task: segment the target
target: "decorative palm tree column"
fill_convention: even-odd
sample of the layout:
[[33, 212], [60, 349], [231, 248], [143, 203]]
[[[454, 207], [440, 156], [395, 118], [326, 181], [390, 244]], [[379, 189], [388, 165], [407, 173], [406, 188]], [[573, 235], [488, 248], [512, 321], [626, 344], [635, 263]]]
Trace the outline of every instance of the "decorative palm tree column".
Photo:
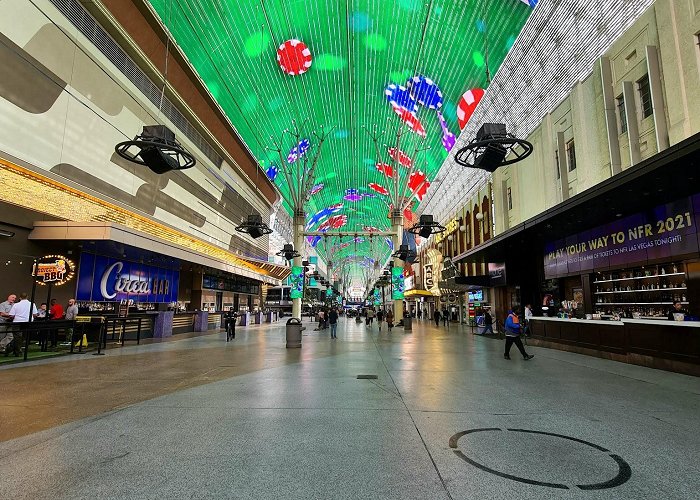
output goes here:
[[[395, 233], [392, 237], [394, 249], [399, 249], [403, 239], [403, 210], [401, 206], [395, 202], [391, 214], [392, 231]], [[403, 298], [395, 299], [392, 297], [394, 300], [394, 317], [397, 322], [402, 321], [404, 312], [403, 303]], [[396, 255], [393, 262], [394, 268], [403, 269], [404, 267], [404, 261]], [[391, 278], [393, 281], [393, 273]]]
[[[304, 244], [304, 231], [306, 220], [305, 205], [309, 198], [309, 193], [314, 184], [315, 174], [323, 143], [333, 128], [325, 132], [322, 124], [319, 133], [313, 132], [315, 144], [308, 138], [303, 136], [295, 121], [292, 119], [292, 130], [285, 129], [279, 142], [271, 138], [275, 148], [266, 148], [278, 153], [280, 164], [280, 170], [283, 174], [287, 184], [293, 216], [293, 241], [294, 249], [300, 254], [293, 259], [293, 267], [301, 267], [303, 258], [302, 251]], [[292, 316], [301, 320], [302, 304], [302, 297], [292, 299]], [[295, 141], [285, 159], [282, 146], [286, 135], [290, 135]]]
[[[395, 268], [404, 269], [405, 258], [399, 256], [402, 250], [407, 250], [407, 248], [402, 248], [404, 224], [403, 213], [410, 205], [415, 194], [422, 185], [417, 186], [411, 190], [409, 182], [415, 170], [417, 154], [431, 148], [417, 146], [410, 157], [404, 156], [400, 149], [401, 137], [404, 132], [404, 128], [399, 128], [396, 135], [396, 141], [390, 165], [391, 169], [389, 195], [391, 201], [390, 212], [392, 231], [392, 240], [395, 252], [393, 255], [394, 259], [393, 263]], [[378, 133], [376, 126], [372, 131], [367, 130], [374, 143], [378, 162], [383, 162], [379, 144], [379, 140], [384, 133]], [[404, 311], [403, 298], [394, 299], [394, 316], [397, 322], [403, 320]], [[400, 175], [401, 167], [408, 172], [405, 176]], [[393, 283], [393, 273], [391, 277]]]

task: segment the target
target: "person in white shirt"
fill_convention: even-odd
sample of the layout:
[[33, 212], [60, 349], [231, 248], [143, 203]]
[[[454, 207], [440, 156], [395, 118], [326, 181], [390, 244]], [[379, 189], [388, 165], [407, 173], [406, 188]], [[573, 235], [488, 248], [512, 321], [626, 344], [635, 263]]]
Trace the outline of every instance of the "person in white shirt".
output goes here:
[[19, 302], [14, 303], [8, 315], [13, 318], [13, 323], [25, 323], [30, 321], [30, 310], [32, 316], [36, 317], [38, 313], [36, 306], [27, 299], [27, 293], [21, 293]]
[[532, 307], [530, 303], [525, 306], [524, 315], [525, 322], [523, 334], [526, 336], [529, 336], [531, 331], [530, 328], [530, 320], [534, 315], [532, 311]]
[[36, 306], [27, 299], [27, 293], [22, 293], [19, 295], [20, 301], [13, 304], [9, 314], [12, 319], [13, 324], [19, 324], [20, 326], [19, 331], [15, 330], [14, 333], [14, 341], [13, 345], [14, 349], [14, 356], [18, 357], [21, 353], [21, 348], [23, 344], [23, 337], [22, 328], [25, 324], [30, 322], [30, 314], [32, 319], [36, 317], [38, 312]]
[[17, 298], [15, 294], [10, 294], [5, 302], [0, 303], [0, 353], [5, 353], [5, 355], [9, 354], [7, 347], [13, 341], [14, 335], [11, 326], [10, 312]]

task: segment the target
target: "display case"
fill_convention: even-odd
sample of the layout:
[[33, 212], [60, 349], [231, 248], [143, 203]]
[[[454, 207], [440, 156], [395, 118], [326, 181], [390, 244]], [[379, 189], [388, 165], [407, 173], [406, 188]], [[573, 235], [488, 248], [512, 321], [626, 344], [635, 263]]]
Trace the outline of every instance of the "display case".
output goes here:
[[684, 305], [688, 305], [687, 275], [684, 263], [669, 263], [663, 264], [596, 273], [592, 282], [595, 312], [600, 314], [613, 313], [620, 313], [627, 317], [651, 318], [656, 317], [665, 317], [674, 301], [679, 301]]

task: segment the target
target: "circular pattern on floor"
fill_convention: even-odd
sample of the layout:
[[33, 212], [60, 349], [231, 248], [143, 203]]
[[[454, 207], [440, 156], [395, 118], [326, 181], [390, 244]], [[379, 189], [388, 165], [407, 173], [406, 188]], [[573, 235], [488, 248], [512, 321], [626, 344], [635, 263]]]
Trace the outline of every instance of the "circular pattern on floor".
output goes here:
[[477, 428], [457, 433], [450, 438], [449, 445], [457, 456], [473, 466], [500, 477], [528, 484], [559, 489], [599, 490], [620, 486], [631, 478], [631, 469], [628, 463], [620, 456], [596, 444], [580, 439], [560, 434], [524, 429]]

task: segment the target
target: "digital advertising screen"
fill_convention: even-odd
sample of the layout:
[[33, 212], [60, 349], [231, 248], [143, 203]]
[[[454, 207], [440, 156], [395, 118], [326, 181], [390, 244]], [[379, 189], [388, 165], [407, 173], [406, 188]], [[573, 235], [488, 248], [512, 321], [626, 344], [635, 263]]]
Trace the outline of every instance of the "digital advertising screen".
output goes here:
[[290, 296], [292, 299], [301, 298], [303, 297], [304, 273], [303, 267], [299, 266], [293, 266], [292, 271], [290, 277]]
[[399, 300], [404, 298], [404, 280], [403, 269], [399, 267], [392, 267], [392, 300]]

